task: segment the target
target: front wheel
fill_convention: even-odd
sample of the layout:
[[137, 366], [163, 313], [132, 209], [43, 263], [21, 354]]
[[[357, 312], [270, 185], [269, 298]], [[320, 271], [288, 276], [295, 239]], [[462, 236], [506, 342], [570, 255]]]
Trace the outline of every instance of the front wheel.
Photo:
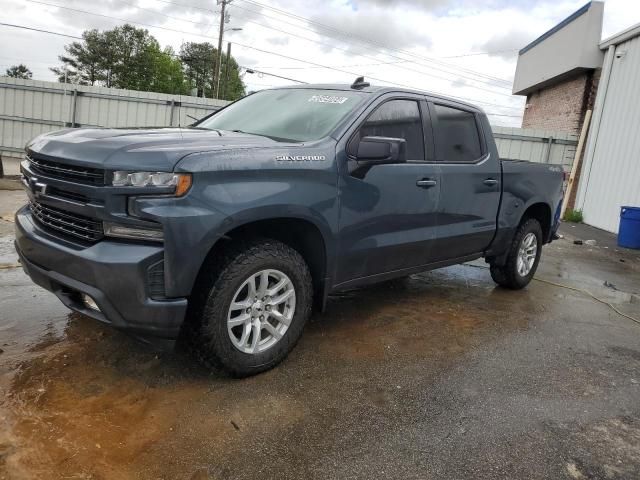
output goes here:
[[490, 271], [493, 279], [497, 284], [506, 288], [517, 290], [526, 287], [532, 279], [537, 269], [541, 255], [542, 249], [542, 230], [539, 222], [535, 219], [528, 219], [520, 225], [514, 236], [505, 264], [501, 266], [493, 264], [490, 265]]
[[274, 240], [263, 239], [253, 241], [228, 253], [218, 264], [202, 276], [193, 299], [194, 307], [190, 319], [190, 343], [200, 361], [208, 367], [224, 371], [236, 377], [253, 375], [271, 368], [283, 360], [296, 344], [311, 313], [313, 291], [310, 272], [304, 260], [297, 251], [282, 243]]

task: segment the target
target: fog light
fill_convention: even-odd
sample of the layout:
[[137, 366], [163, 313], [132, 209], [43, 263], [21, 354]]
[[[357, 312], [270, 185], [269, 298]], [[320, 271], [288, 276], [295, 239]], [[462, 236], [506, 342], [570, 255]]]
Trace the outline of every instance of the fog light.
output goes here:
[[163, 242], [163, 232], [159, 225], [157, 229], [138, 227], [132, 227], [106, 222], [104, 224], [104, 231], [105, 235], [113, 237], [133, 239], [157, 241]]
[[96, 311], [100, 311], [100, 309], [94, 299], [88, 295], [83, 293], [81, 296], [83, 304], [88, 308]]

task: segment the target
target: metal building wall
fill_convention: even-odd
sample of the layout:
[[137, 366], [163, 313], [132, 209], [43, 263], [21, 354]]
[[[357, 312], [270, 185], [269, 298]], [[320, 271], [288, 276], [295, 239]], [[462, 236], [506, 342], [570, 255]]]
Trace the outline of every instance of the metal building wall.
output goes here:
[[199, 118], [220, 108], [229, 102], [188, 96], [173, 95], [98, 87], [84, 86], [0, 77], [0, 154], [4, 156], [18, 156], [22, 154], [25, 144], [32, 138], [42, 133], [69, 127], [89, 127], [93, 126], [114, 127], [176, 126], [191, 124], [194, 120], [187, 115]]
[[584, 170], [580, 183], [577, 208], [582, 209], [586, 223], [611, 232], [618, 233], [620, 206], [640, 206], [640, 35], [612, 47], [605, 61], [604, 77], [608, 60], [610, 65], [610, 76], [606, 85], [601, 84], [596, 105], [585, 163]]

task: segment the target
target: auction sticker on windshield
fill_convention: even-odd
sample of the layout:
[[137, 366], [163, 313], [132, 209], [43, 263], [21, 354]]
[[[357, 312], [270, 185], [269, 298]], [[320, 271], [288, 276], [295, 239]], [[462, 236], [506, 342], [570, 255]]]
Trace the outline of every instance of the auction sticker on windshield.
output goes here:
[[314, 95], [309, 98], [308, 102], [338, 104], [342, 104], [348, 100], [348, 97], [335, 96], [327, 95]]

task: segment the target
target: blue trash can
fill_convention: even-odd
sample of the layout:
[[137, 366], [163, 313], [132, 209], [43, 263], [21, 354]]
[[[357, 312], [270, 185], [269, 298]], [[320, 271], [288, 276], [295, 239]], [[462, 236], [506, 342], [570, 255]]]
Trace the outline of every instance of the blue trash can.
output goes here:
[[619, 230], [618, 237], [618, 245], [622, 247], [634, 249], [640, 249], [640, 207], [621, 206]]

